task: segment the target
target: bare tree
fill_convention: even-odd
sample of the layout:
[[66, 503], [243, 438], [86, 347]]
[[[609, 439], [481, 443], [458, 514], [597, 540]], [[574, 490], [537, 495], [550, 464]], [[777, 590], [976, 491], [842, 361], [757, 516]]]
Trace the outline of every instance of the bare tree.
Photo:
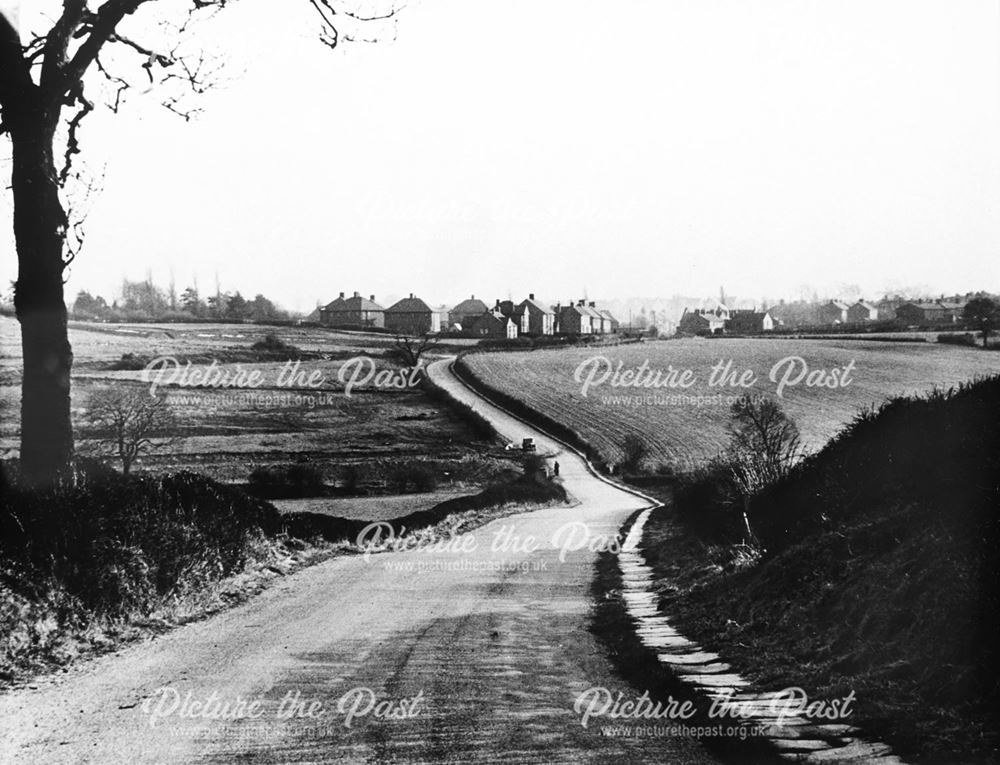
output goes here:
[[742, 398], [731, 406], [732, 419], [728, 426], [730, 441], [726, 457], [731, 473], [743, 496], [743, 520], [750, 542], [756, 539], [749, 521], [748, 511], [750, 500], [754, 494], [785, 476], [801, 456], [801, 440], [797, 426], [785, 413], [777, 402], [770, 398], [760, 399]]
[[[62, 0], [61, 12], [42, 32], [19, 30], [16, 10], [0, 9], [0, 134], [10, 138], [12, 153], [13, 224], [18, 260], [15, 307], [22, 334], [23, 363], [20, 454], [22, 475], [30, 485], [44, 485], [72, 479], [73, 438], [70, 411], [70, 375], [73, 358], [67, 332], [67, 314], [63, 292], [64, 272], [83, 243], [81, 223], [64, 197], [67, 184], [80, 179], [76, 159], [81, 152], [78, 129], [100, 100], [93, 95], [99, 85], [105, 89], [104, 105], [117, 112], [132, 88], [161, 88], [163, 106], [187, 120], [197, 112], [184, 95], [205, 93], [218, 74], [219, 63], [190, 41], [194, 22], [223, 10], [232, 0], [178, 0], [169, 4], [152, 0]], [[369, 14], [345, 10], [332, 0], [308, 0], [320, 15], [322, 42], [332, 47], [341, 39], [368, 39], [337, 31], [342, 21], [350, 27], [364, 22], [395, 23], [396, 6]], [[128, 25], [133, 18], [155, 28], [156, 43], [145, 40]]]
[[439, 344], [439, 340], [428, 333], [425, 333], [418, 337], [412, 337], [404, 335], [396, 335], [394, 346], [399, 359], [406, 366], [412, 368], [420, 365], [422, 355]]
[[622, 469], [626, 471], [633, 472], [637, 471], [641, 468], [643, 461], [648, 453], [648, 446], [638, 435], [629, 433], [625, 438], [622, 449], [623, 451], [623, 460], [621, 464]]
[[166, 446], [173, 442], [168, 433], [175, 423], [172, 411], [164, 397], [151, 395], [145, 387], [105, 388], [95, 392], [88, 398], [85, 419], [94, 427], [99, 447], [121, 460], [123, 475], [128, 475], [136, 459], [143, 453]]

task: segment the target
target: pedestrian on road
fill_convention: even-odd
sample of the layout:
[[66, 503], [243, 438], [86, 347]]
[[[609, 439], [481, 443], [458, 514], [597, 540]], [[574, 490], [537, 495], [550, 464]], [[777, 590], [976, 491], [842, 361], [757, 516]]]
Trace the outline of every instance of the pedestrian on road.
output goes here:
[[560, 467], [558, 461], [555, 461], [553, 466], [554, 470], [554, 474], [555, 476], [559, 476]]

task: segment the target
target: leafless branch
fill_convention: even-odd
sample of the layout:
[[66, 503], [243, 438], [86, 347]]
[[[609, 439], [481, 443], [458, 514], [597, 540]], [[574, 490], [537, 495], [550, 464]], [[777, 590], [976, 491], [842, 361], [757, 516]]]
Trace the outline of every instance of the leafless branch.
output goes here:
[[74, 91], [72, 103], [77, 103], [81, 106], [68, 123], [68, 133], [64, 157], [64, 164], [60, 172], [59, 179], [60, 185], [64, 185], [70, 173], [74, 156], [80, 152], [77, 131], [83, 119], [94, 110], [94, 104], [84, 95], [84, 89], [82, 81]]
[[106, 105], [116, 114], [120, 108], [122, 99], [125, 93], [131, 86], [129, 82], [123, 78], [113, 74], [104, 66], [99, 56], [95, 58], [95, 63], [97, 68], [109, 83], [114, 86], [114, 100]]
[[334, 0], [309, 0], [319, 14], [323, 24], [320, 34], [320, 41], [329, 47], [335, 48], [341, 39], [350, 42], [377, 42], [379, 38], [359, 38], [348, 32], [341, 32], [336, 17], [340, 16], [361, 23], [388, 21], [393, 21], [393, 40], [396, 35], [395, 22], [398, 15], [406, 6], [392, 4], [388, 10], [371, 13], [363, 13], [359, 10], [352, 11], [335, 5]]

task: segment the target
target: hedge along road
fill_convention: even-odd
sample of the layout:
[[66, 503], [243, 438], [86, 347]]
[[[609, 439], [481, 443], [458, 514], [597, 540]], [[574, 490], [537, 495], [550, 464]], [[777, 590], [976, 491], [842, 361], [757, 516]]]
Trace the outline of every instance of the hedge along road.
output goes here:
[[[447, 361], [429, 367], [434, 382], [487, 417], [501, 435], [515, 442], [533, 436], [541, 452], [559, 459], [562, 479], [578, 504], [520, 514], [491, 523], [455, 540], [448, 548], [345, 556], [299, 571], [242, 605], [113, 654], [83, 662], [64, 673], [0, 696], [0, 762], [80, 763], [251, 762], [637, 762], [706, 763], [714, 760], [694, 739], [678, 736], [606, 736], [601, 727], [631, 721], [591, 719], [585, 729], [574, 707], [578, 694], [597, 686], [636, 700], [641, 693], [620, 679], [588, 629], [589, 589], [600, 539], [613, 538], [623, 521], [645, 502], [594, 477], [580, 457], [478, 397], [452, 375]], [[582, 522], [596, 545], [552, 536], [578, 532]]]

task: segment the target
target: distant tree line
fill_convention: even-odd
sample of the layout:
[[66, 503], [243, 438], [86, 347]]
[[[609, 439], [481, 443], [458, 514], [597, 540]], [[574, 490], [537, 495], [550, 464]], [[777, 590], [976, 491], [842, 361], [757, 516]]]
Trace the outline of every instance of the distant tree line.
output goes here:
[[238, 290], [232, 293], [218, 290], [203, 298], [195, 286], [188, 286], [178, 295], [173, 285], [165, 290], [148, 279], [141, 281], [123, 280], [119, 298], [109, 304], [104, 297], [82, 290], [77, 295], [70, 312], [74, 319], [104, 321], [232, 321], [273, 322], [288, 321], [292, 316], [261, 293], [248, 300]]

